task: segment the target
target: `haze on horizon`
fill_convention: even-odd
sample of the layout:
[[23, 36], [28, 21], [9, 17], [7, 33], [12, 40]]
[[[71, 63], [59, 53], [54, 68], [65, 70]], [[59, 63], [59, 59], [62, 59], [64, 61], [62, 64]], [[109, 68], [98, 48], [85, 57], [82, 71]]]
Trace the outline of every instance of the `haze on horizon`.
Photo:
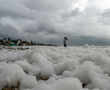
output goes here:
[[110, 1], [108, 0], [0, 0], [0, 37], [4, 37], [19, 38], [28, 40], [32, 40], [38, 42], [43, 42], [56, 43], [61, 44], [62, 40], [64, 36], [68, 36], [72, 44], [82, 44], [86, 43], [93, 44], [110, 44]]

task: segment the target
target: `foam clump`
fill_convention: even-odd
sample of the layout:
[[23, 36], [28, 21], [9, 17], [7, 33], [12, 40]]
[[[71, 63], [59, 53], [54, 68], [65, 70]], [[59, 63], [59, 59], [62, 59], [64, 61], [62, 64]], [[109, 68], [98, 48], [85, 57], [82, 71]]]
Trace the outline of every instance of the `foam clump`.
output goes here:
[[82, 86], [79, 80], [74, 78], [63, 78], [65, 79], [54, 80], [53, 83], [50, 83], [46, 84], [42, 83], [38, 85], [36, 85], [38, 86], [33, 89], [31, 90], [83, 90], [82, 87]]
[[[29, 88], [33, 88], [35, 84], [36, 86], [37, 83], [33, 76], [31, 77], [25, 74], [21, 67], [16, 64], [12, 64], [2, 63], [0, 65], [0, 88], [7, 87], [5, 86], [10, 87], [16, 86], [19, 81], [20, 83], [20, 85], [21, 87], [23, 83], [25, 84], [23, 86], [28, 86], [25, 88], [31, 87]], [[29, 77], [31, 78], [26, 78]], [[25, 83], [23, 82], [25, 81]]]
[[77, 79], [73, 78], [63, 78], [65, 79], [60, 79], [53, 83], [52, 86], [55, 90], [81, 90], [82, 88], [81, 82]]
[[20, 90], [110, 90], [110, 84], [109, 86], [110, 80], [110, 47], [99, 47], [93, 46], [81, 47], [83, 46], [77, 47], [66, 47], [68, 48], [60, 47], [48, 47], [34, 46], [28, 50], [23, 50], [25, 51], [19, 50], [9, 50], [5, 49], [0, 51], [1, 56], [0, 57], [0, 90], [4, 87], [12, 87], [16, 86], [19, 81], [20, 85], [19, 86]]
[[104, 73], [99, 66], [95, 65], [93, 62], [87, 61], [80, 66], [79, 67], [74, 73], [74, 76], [78, 78], [79, 78], [79, 80], [83, 83], [81, 84], [86, 85], [84, 87], [91, 89], [97, 88], [102, 89], [109, 90], [110, 88], [110, 84], [109, 86], [110, 81], [110, 77], [109, 77], [106, 75]]

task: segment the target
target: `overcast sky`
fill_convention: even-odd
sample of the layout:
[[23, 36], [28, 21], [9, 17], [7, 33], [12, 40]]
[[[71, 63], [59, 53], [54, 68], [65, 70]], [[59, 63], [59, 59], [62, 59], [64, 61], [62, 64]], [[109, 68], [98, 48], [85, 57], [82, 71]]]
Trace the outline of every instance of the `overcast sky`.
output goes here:
[[41, 42], [48, 42], [59, 43], [65, 35], [68, 36], [71, 40], [78, 40], [82, 37], [88, 37], [96, 38], [104, 40], [109, 40], [110, 38], [110, 1], [108, 0], [0, 0], [0, 36], [8, 36], [14, 38], [21, 38], [29, 40], [33, 40]]

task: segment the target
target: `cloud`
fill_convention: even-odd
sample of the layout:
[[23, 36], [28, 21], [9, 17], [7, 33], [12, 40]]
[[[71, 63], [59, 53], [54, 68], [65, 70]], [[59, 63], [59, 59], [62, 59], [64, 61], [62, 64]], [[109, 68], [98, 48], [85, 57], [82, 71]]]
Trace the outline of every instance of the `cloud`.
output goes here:
[[[44, 42], [61, 43], [61, 41], [65, 35], [66, 35], [72, 39], [72, 41], [74, 37], [80, 38], [82, 36], [88, 37], [101, 38], [110, 39], [110, 33], [109, 29], [110, 27], [108, 24], [110, 23], [108, 19], [110, 16], [109, 17], [109, 7], [105, 7], [103, 10], [102, 2], [106, 5], [107, 1], [101, 0], [102, 1], [101, 3], [100, 0], [93, 0], [94, 1], [88, 0], [10, 0], [12, 1], [6, 0], [0, 0], [0, 35], [5, 36], [7, 35], [13, 38], [23, 38], [23, 39], [39, 41]], [[99, 4], [99, 6], [96, 5]], [[104, 10], [107, 9], [108, 9], [108, 10]]]
[[68, 8], [69, 7], [71, 7], [71, 2], [74, 0], [45, 0], [47, 1], [41, 0], [32, 0], [34, 1], [28, 0], [26, 6], [27, 4], [27, 8], [28, 7], [35, 10], [42, 11], [49, 11], [53, 12], [58, 11], [63, 9], [64, 10]]
[[100, 21], [105, 25], [109, 26], [110, 24], [110, 9], [105, 9], [101, 14], [101, 16]]

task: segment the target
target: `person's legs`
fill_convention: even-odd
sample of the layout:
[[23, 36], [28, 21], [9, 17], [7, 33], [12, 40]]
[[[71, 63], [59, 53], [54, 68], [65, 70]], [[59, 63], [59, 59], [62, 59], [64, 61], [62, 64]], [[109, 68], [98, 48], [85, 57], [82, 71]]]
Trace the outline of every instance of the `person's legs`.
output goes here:
[[64, 44], [64, 47], [67, 47], [67, 44]]

